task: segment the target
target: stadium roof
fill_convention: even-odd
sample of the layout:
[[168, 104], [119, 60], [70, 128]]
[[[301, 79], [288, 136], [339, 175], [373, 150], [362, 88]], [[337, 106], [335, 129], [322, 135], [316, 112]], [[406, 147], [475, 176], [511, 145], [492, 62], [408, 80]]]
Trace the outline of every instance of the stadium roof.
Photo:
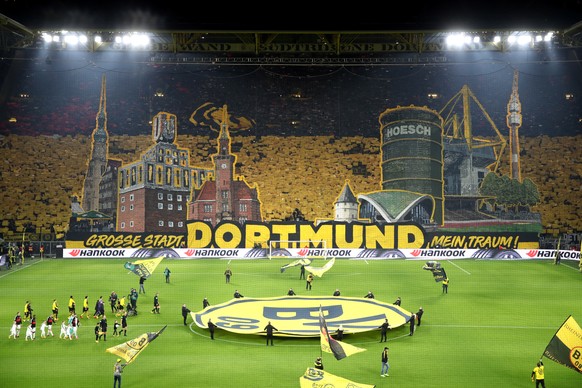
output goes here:
[[428, 195], [416, 193], [408, 191], [398, 190], [385, 190], [371, 193], [358, 195], [358, 199], [362, 202], [365, 201], [370, 203], [383, 218], [387, 222], [398, 222], [405, 221], [409, 212], [416, 206], [423, 203], [426, 210], [432, 216], [435, 206], [435, 202], [434, 198]]
[[[413, 51], [440, 50], [443, 35], [455, 31], [464, 31], [474, 34], [507, 34], [514, 31], [525, 31], [538, 33], [555, 31], [559, 44], [582, 46], [582, 3], [574, 1], [557, 1], [541, 6], [529, 1], [513, 2], [489, 1], [478, 7], [470, 1], [418, 2], [409, 8], [405, 2], [393, 9], [367, 4], [357, 7], [352, 4], [349, 9], [317, 7], [314, 3], [275, 4], [258, 9], [251, 8], [248, 3], [216, 5], [216, 3], [192, 4], [171, 1], [146, 4], [136, 1], [91, 3], [87, 2], [13, 0], [3, 2], [0, 17], [1, 48], [5, 50], [18, 47], [41, 48], [37, 43], [43, 31], [76, 31], [91, 35], [98, 33], [105, 35], [120, 32], [147, 32], [159, 52], [161, 47], [170, 52], [203, 51], [204, 44], [221, 44], [225, 47], [243, 47], [256, 55], [269, 51], [263, 48], [275, 44], [277, 48], [293, 46], [296, 54], [313, 54], [312, 47], [330, 46], [329, 54], [348, 54], [343, 49], [357, 47], [359, 53], [366, 52], [366, 45], [384, 43], [396, 51], [405, 48]], [[499, 45], [486, 48], [504, 50], [507, 46]], [[99, 49], [94, 46], [88, 46], [89, 50]]]

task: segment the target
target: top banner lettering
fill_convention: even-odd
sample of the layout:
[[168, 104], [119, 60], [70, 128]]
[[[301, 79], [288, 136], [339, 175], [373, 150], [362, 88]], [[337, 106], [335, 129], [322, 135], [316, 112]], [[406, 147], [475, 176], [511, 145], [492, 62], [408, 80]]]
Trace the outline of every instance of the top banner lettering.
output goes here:
[[232, 222], [223, 222], [216, 225], [202, 221], [192, 221], [187, 224], [187, 235], [156, 233], [125, 233], [121, 232], [99, 233], [68, 233], [66, 247], [70, 249], [77, 248], [193, 248], [242, 249], [274, 247], [272, 242], [277, 242], [277, 248], [321, 248], [378, 250], [438, 248], [457, 249], [535, 249], [539, 247], [538, 233], [530, 232], [471, 232], [463, 233], [437, 230], [429, 232], [417, 223], [374, 224], [357, 222], [348, 223], [332, 221], [319, 224], [308, 222], [247, 222], [243, 224]]

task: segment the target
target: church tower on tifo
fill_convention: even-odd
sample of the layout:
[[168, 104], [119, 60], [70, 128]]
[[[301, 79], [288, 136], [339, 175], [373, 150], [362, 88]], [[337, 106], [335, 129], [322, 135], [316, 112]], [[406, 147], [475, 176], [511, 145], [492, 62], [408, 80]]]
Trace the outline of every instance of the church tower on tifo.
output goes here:
[[234, 173], [235, 156], [231, 154], [231, 143], [228, 125], [228, 114], [227, 107], [225, 104], [222, 111], [222, 120], [220, 126], [220, 132], [218, 138], [218, 150], [217, 154], [213, 155], [213, 161], [215, 166], [216, 182], [216, 200], [217, 198], [216, 210], [217, 222], [229, 220], [233, 220], [233, 205], [232, 188]]
[[188, 220], [202, 220], [215, 225], [224, 221], [232, 221], [243, 224], [249, 221], [262, 221], [261, 206], [257, 185], [249, 186], [242, 176], [235, 176], [236, 156], [231, 153], [231, 140], [229, 126], [229, 117], [227, 108], [225, 104], [222, 109], [222, 117], [220, 125], [220, 130], [217, 141], [218, 152], [212, 156], [214, 167], [213, 176], [203, 182], [201, 186], [192, 190], [191, 201], [188, 205]]
[[87, 172], [85, 178], [82, 199], [82, 207], [84, 211], [99, 210], [99, 185], [107, 166], [108, 139], [107, 124], [106, 101], [106, 79], [104, 74], [102, 80], [99, 108], [96, 118], [96, 126], [92, 134], [92, 142], [91, 155], [88, 164]]

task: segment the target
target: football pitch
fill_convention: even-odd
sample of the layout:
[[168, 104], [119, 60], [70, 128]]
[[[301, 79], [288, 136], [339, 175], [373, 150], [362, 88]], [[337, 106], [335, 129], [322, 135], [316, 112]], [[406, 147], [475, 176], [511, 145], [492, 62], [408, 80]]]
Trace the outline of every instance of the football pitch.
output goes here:
[[[42, 386], [84, 388], [112, 386], [115, 356], [104, 350], [147, 332], [158, 331], [167, 324], [166, 330], [124, 369], [121, 387], [299, 387], [299, 379], [318, 356], [322, 355], [325, 371], [358, 383], [387, 387], [531, 387], [530, 373], [552, 337], [569, 315], [582, 324], [582, 276], [576, 262], [563, 261], [559, 266], [549, 260], [505, 261], [464, 259], [441, 262], [450, 280], [448, 294], [444, 294], [430, 272], [422, 269], [424, 261], [402, 260], [336, 260], [335, 265], [320, 278], [316, 277], [311, 291], [305, 291], [305, 281], [299, 279], [299, 266], [281, 272], [279, 268], [293, 260], [186, 260], [164, 259], [145, 284], [146, 294], [139, 294], [137, 316], [128, 317], [128, 337], [112, 337], [114, 317], [107, 301], [112, 291], [126, 296], [132, 287], [139, 290], [139, 278], [124, 268], [125, 260], [61, 259], [35, 260], [0, 272], [0, 327], [4, 335], [0, 341], [1, 387]], [[187, 327], [182, 322], [181, 307], [184, 303], [193, 312], [201, 311], [204, 296], [212, 306], [229, 301], [237, 288], [245, 297], [272, 297], [285, 295], [290, 287], [300, 296], [313, 295], [330, 296], [338, 288], [342, 296], [361, 297], [371, 290], [379, 301], [391, 303], [401, 296], [403, 309], [413, 313], [423, 306], [422, 324], [411, 337], [408, 324], [388, 331], [388, 342], [379, 344], [380, 330], [346, 335], [343, 341], [368, 350], [337, 361], [330, 352], [321, 354], [319, 338], [275, 337], [274, 346], [265, 346], [264, 336], [238, 334], [218, 329], [212, 342], [207, 330], [197, 327], [189, 316]], [[95, 342], [94, 330], [96, 319], [81, 319], [78, 340], [59, 339], [59, 324], [67, 315], [69, 295], [74, 295], [79, 315], [85, 295], [89, 296], [89, 307], [92, 314], [98, 297], [103, 295], [109, 327], [107, 341]], [[582, 387], [582, 375], [544, 357], [547, 387]], [[22, 313], [28, 299], [37, 317], [36, 341], [25, 341], [25, 321], [19, 339], [8, 339], [10, 327], [17, 312]], [[60, 307], [59, 320], [53, 327], [54, 337], [40, 339], [40, 323], [50, 315], [52, 302], [56, 298]], [[384, 346], [389, 346], [390, 377], [380, 377], [381, 353]], [[155, 292], [159, 292], [160, 315], [150, 313]], [[228, 266], [233, 272], [230, 284], [226, 284], [224, 274]], [[166, 283], [163, 273], [165, 266], [171, 270], [170, 284]], [[311, 265], [325, 264], [320, 258]]]

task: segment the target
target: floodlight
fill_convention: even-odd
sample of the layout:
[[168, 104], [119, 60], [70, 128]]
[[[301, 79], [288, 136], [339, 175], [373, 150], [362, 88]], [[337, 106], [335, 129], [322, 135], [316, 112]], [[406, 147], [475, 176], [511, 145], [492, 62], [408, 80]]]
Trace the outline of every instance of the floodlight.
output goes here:
[[532, 39], [533, 38], [529, 35], [520, 35], [517, 39], [518, 44], [521, 45], [525, 45], [531, 43]]

